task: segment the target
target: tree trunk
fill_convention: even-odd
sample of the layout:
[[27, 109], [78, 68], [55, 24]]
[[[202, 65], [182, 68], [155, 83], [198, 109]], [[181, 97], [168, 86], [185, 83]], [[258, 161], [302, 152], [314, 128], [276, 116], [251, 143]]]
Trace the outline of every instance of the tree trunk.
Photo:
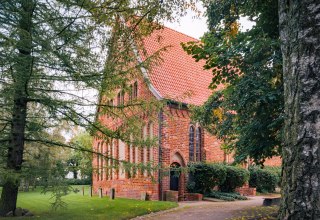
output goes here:
[[282, 200], [279, 215], [279, 219], [283, 220], [290, 219], [304, 220], [313, 219], [320, 219], [320, 0], [279, 0], [279, 12], [280, 34], [282, 46], [284, 78], [285, 111], [286, 115], [285, 126], [283, 154]]
[[78, 179], [78, 171], [77, 170], [73, 170], [73, 177], [74, 179]]
[[32, 59], [31, 55], [32, 41], [31, 33], [32, 21], [32, 17], [35, 6], [34, 0], [20, 0], [21, 8], [19, 15], [20, 15], [20, 20], [18, 26], [18, 34], [17, 49], [19, 52], [16, 58], [17, 61], [13, 67], [12, 77], [13, 75], [13, 85], [14, 91], [11, 124], [10, 140], [9, 143], [6, 168], [7, 174], [4, 180], [4, 184], [1, 196], [0, 205], [0, 216], [4, 216], [9, 212], [15, 210], [16, 206], [19, 183], [19, 173], [20, 173], [23, 160], [24, 143], [27, 112], [27, 94], [28, 82], [32, 72]]

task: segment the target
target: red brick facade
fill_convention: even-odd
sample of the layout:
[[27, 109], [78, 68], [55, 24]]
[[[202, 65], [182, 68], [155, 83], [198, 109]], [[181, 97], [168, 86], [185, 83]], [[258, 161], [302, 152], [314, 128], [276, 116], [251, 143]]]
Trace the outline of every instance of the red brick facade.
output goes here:
[[[161, 113], [161, 137], [158, 139], [161, 144], [161, 158], [159, 163], [159, 146], [154, 147], [151, 153], [153, 153], [153, 160], [157, 166], [160, 163], [163, 168], [169, 168], [171, 164], [176, 163], [183, 167], [187, 165], [189, 161], [189, 130], [190, 126], [194, 126], [195, 130], [199, 125], [191, 122], [189, 111], [186, 107], [180, 107], [177, 105], [168, 103]], [[98, 189], [101, 187], [104, 193], [108, 194], [111, 188], [115, 188], [116, 196], [140, 199], [141, 193], [146, 192], [151, 200], [158, 200], [163, 198], [161, 194], [170, 189], [170, 177], [168, 174], [159, 179], [158, 171], [154, 175], [154, 181], [149, 177], [137, 174], [134, 178], [128, 178], [127, 174], [125, 178], [121, 177], [121, 171], [113, 171], [113, 174], [103, 168], [93, 173], [93, 192], [98, 194]], [[201, 129], [201, 156], [203, 161], [216, 162], [221, 162], [225, 161], [226, 156], [223, 150], [220, 149], [220, 141], [215, 137], [207, 133], [205, 130]], [[95, 151], [100, 152], [106, 155], [112, 155], [119, 159], [119, 141], [115, 140], [113, 141], [115, 148], [110, 147], [108, 152], [108, 144], [96, 137], [93, 144]], [[138, 96], [147, 99], [151, 98], [152, 95], [148, 87], [141, 79], [137, 79], [138, 87]], [[179, 184], [179, 200], [184, 200], [184, 193], [186, 193], [186, 182], [187, 178], [185, 174], [181, 174]], [[96, 155], [93, 160], [93, 165], [95, 168], [100, 167], [105, 167], [107, 162], [103, 159], [99, 159]], [[115, 123], [112, 119], [103, 116], [98, 118], [107, 126]], [[158, 137], [159, 131], [159, 122], [153, 124], [153, 134]], [[127, 145], [125, 151], [127, 161], [130, 153]], [[134, 162], [142, 163], [142, 158], [140, 154]], [[129, 99], [125, 94], [125, 100]]]
[[[93, 173], [93, 192], [97, 194], [99, 188], [102, 188], [104, 194], [108, 194], [111, 188], [115, 188], [115, 193], [117, 197], [125, 197], [138, 199], [141, 198], [141, 193], [147, 193], [150, 199], [155, 200], [160, 200], [164, 199], [165, 193], [176, 187], [178, 188], [178, 200], [184, 200], [191, 196], [186, 191], [187, 174], [182, 173], [179, 178], [172, 177], [169, 170], [172, 165], [184, 167], [189, 163], [190, 159], [189, 145], [190, 141], [190, 129], [194, 129], [191, 136], [193, 139], [194, 152], [192, 156], [196, 160], [211, 162], [232, 162], [232, 157], [226, 154], [221, 148], [221, 143], [216, 137], [209, 134], [196, 123], [192, 122], [190, 118], [190, 114], [186, 104], [179, 104], [171, 97], [166, 105], [152, 118], [158, 118], [151, 123], [150, 119], [142, 116], [148, 126], [145, 132], [158, 138], [158, 145], [148, 150], [139, 149], [135, 147], [129, 146], [118, 140], [104, 141], [98, 137], [94, 139], [93, 150], [107, 156], [111, 156], [117, 159], [129, 161], [133, 163], [144, 163], [144, 161], [153, 161], [154, 165], [159, 165], [162, 171], [160, 176], [158, 171], [153, 172], [153, 179], [149, 176], [143, 173], [139, 172], [135, 175], [131, 176], [120, 169], [114, 169], [112, 170], [105, 167], [117, 165], [115, 161], [108, 160], [101, 156], [95, 155], [93, 159], [93, 166], [96, 170]], [[159, 85], [155, 87], [152, 86], [153, 81], [151, 76], [151, 84], [145, 83], [144, 78], [137, 78], [132, 84], [136, 83], [137, 87], [137, 96], [142, 99], [148, 100], [153, 99], [164, 99], [164, 97], [157, 93], [157, 90], [164, 92], [165, 86], [159, 84], [159, 75], [157, 81], [154, 85]], [[205, 72], [206, 80], [199, 81], [198, 90], [204, 89], [204, 94], [197, 90], [197, 97], [192, 103], [192, 95], [187, 98], [185, 103], [199, 104], [204, 102], [210, 93], [207, 88], [211, 80], [211, 73]], [[98, 119], [107, 127], [114, 128], [119, 121], [106, 116], [99, 116]], [[180, 50], [180, 40], [184, 37], [186, 41], [193, 40], [188, 37], [183, 36], [179, 33], [171, 30], [166, 29], [167, 32], [179, 37], [176, 50]], [[172, 68], [178, 65], [177, 69], [181, 69], [185, 62], [171, 65], [170, 60], [166, 61], [167, 66], [172, 72]], [[202, 69], [202, 64], [196, 63], [192, 60], [194, 64], [187, 63], [198, 67], [194, 70], [199, 72], [200, 77], [203, 70]], [[188, 89], [188, 82], [184, 80], [185, 86], [178, 82], [180, 90], [184, 88]], [[189, 74], [190, 82], [197, 83], [197, 76], [193, 76]], [[124, 94], [124, 103], [129, 99], [129, 94]], [[160, 73], [165, 74], [162, 68]], [[175, 88], [170, 88], [171, 93]], [[175, 186], [172, 182], [177, 181]]]

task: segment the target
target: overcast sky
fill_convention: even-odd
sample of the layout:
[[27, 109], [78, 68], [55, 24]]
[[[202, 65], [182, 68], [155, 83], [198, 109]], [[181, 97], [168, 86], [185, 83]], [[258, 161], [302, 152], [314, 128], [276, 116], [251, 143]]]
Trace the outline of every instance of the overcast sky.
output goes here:
[[[204, 33], [208, 31], [207, 24], [207, 18], [203, 15], [197, 18], [195, 13], [189, 10], [186, 16], [182, 17], [179, 22], [171, 23], [165, 22], [164, 25], [180, 32], [190, 36], [198, 39], [203, 36]], [[245, 31], [243, 30], [249, 29], [255, 24], [247, 19], [248, 18], [243, 17], [240, 20], [240, 30]], [[201, 3], [197, 3], [198, 10], [199, 10], [203, 13], [205, 9], [202, 7]]]

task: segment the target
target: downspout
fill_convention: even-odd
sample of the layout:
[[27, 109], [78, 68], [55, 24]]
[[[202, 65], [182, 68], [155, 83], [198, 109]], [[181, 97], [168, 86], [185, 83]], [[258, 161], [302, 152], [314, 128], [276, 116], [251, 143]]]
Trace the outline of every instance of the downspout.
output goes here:
[[163, 116], [163, 111], [161, 108], [158, 115], [158, 121], [159, 125], [158, 134], [159, 141], [158, 148], [159, 152], [158, 150], [159, 166], [158, 175], [159, 193], [159, 200], [161, 201], [163, 200], [162, 185], [162, 134]]

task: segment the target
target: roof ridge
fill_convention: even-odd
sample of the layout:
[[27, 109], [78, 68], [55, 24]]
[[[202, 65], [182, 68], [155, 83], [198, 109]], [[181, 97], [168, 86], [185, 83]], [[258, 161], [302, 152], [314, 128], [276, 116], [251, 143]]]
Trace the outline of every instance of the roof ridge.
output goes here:
[[191, 36], [178, 31], [172, 28], [168, 27], [164, 25], [163, 26], [164, 28], [169, 29], [177, 33], [188, 37], [194, 39], [192, 40], [200, 41], [200, 39], [195, 38]]

